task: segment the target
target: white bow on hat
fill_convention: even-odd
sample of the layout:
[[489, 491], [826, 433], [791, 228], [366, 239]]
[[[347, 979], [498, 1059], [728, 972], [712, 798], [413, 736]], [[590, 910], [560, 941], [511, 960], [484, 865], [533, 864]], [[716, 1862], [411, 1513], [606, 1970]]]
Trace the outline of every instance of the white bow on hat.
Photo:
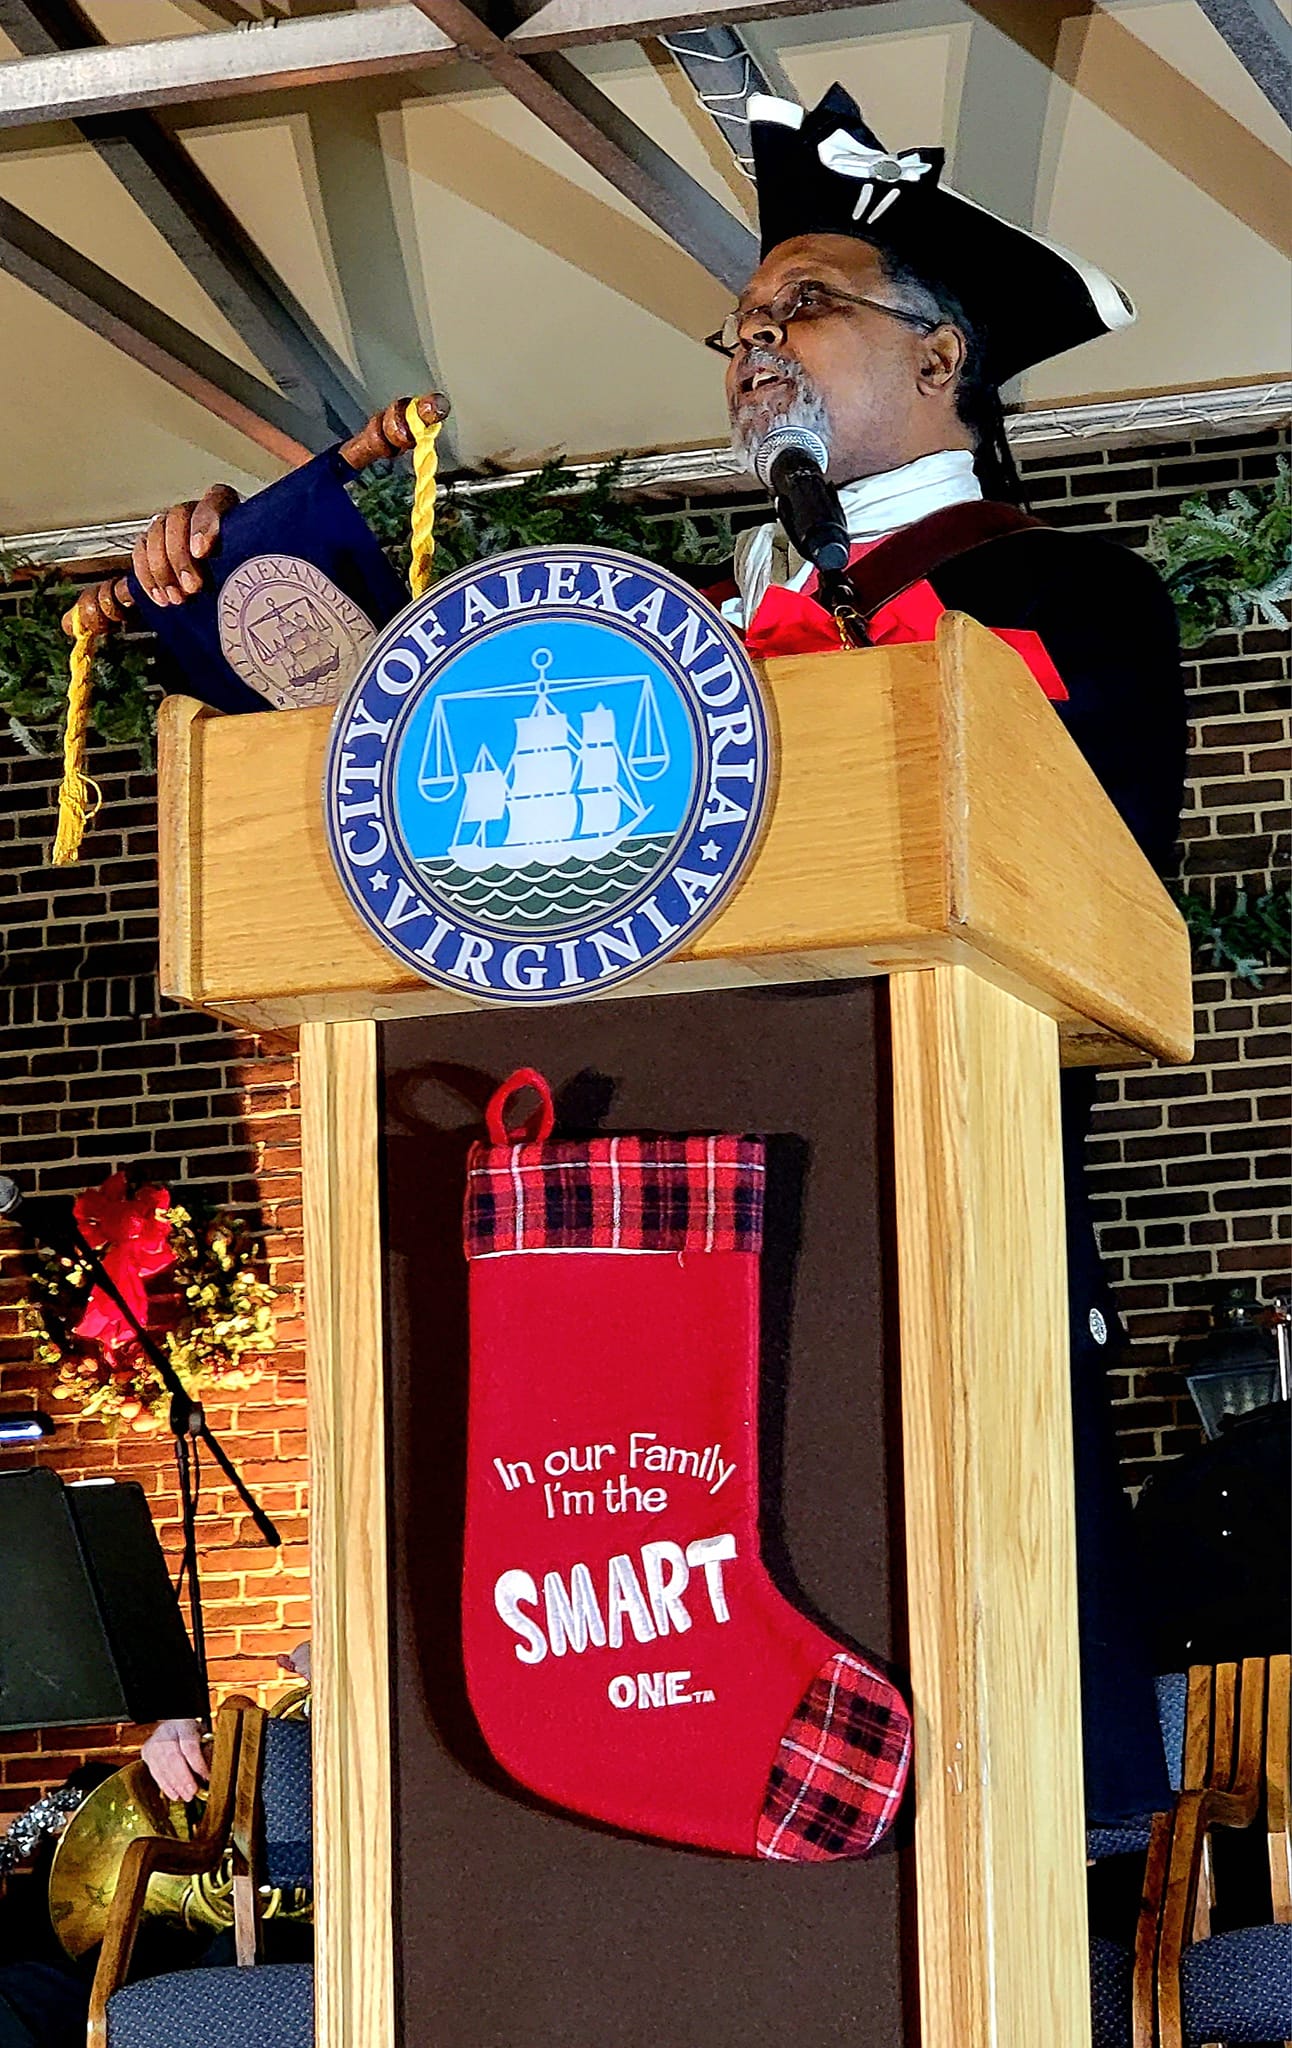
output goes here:
[[866, 218], [877, 187], [887, 188], [869, 216], [867, 225], [879, 218], [900, 194], [901, 185], [916, 183], [935, 167], [915, 152], [896, 154], [860, 143], [843, 128], [835, 130], [818, 145], [818, 154], [825, 167], [841, 175], [864, 181], [853, 214], [854, 221]]

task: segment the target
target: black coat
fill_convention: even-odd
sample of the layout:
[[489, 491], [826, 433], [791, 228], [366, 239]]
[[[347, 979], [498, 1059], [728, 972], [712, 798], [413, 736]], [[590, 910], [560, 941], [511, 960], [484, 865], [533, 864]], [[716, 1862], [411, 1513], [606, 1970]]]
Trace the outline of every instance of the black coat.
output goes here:
[[[927, 577], [942, 604], [992, 626], [1037, 632], [1070, 695], [1053, 706], [1148, 858], [1161, 871], [1170, 865], [1177, 834], [1184, 770], [1186, 727], [1175, 612], [1160, 578], [1138, 555], [1104, 539], [1032, 526], [978, 545], [935, 568]], [[1118, 1468], [1107, 1371], [1124, 1336], [1097, 1250], [1085, 1177], [1085, 1141], [1095, 1094], [1096, 1075], [1082, 1068], [1064, 1073], [1061, 1084], [1077, 1510], [1077, 1550], [1087, 1819], [1104, 1824], [1161, 1809], [1169, 1796], [1134, 1558], [1130, 1511]]]

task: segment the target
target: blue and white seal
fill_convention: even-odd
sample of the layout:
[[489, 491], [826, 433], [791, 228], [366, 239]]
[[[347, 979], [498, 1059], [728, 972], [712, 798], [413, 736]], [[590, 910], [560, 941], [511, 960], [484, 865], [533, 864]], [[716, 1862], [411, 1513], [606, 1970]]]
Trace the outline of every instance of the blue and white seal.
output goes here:
[[547, 1003], [575, 999], [616, 986], [681, 949], [730, 893], [758, 841], [768, 797], [769, 755], [765, 710], [745, 650], [713, 608], [675, 576], [632, 556], [598, 548], [523, 549], [447, 577], [385, 628], [336, 713], [325, 770], [325, 811], [330, 849], [346, 892], [365, 925], [410, 968], [430, 981], [482, 1001]]

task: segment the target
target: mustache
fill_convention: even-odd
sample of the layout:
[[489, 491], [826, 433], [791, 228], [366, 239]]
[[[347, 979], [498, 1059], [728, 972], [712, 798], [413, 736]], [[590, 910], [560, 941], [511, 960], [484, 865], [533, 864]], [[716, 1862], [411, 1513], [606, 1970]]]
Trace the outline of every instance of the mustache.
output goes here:
[[764, 345], [750, 348], [740, 370], [740, 385], [765, 368], [790, 386], [788, 398], [777, 392], [773, 412], [761, 393], [738, 388], [732, 395], [729, 408], [733, 452], [752, 470], [758, 446], [772, 424], [798, 425], [818, 432], [829, 445], [832, 438], [828, 409], [820, 390], [797, 358]]
[[[767, 370], [791, 384], [797, 397], [812, 402], [819, 401], [819, 393], [798, 358], [764, 345], [755, 345], [748, 350], [742, 364], [739, 381], [742, 386], [760, 371]], [[738, 387], [733, 404], [733, 411], [756, 401], [756, 395]]]

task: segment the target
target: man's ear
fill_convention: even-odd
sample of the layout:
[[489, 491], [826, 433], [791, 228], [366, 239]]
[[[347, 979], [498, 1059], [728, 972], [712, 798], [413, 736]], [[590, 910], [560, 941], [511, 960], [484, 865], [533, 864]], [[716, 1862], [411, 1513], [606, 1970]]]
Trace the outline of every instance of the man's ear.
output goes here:
[[967, 351], [965, 338], [959, 329], [948, 323], [944, 323], [920, 339], [917, 367], [917, 381], [922, 392], [930, 396], [943, 391], [955, 383], [963, 367]]

